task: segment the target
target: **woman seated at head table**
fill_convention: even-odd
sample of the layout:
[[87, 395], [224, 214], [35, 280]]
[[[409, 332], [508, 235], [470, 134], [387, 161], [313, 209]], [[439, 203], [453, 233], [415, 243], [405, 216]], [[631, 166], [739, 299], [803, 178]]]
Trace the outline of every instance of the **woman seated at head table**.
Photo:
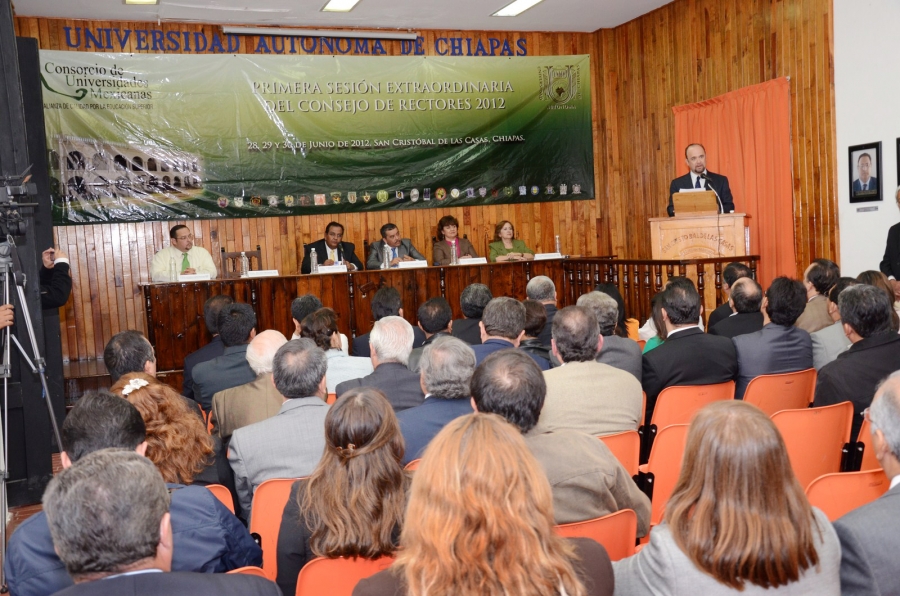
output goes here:
[[515, 232], [513, 224], [507, 220], [503, 220], [496, 225], [493, 240], [489, 245], [489, 262], [521, 261], [534, 259], [534, 252], [522, 241], [515, 238]]
[[433, 245], [433, 264], [439, 266], [451, 264], [451, 254], [454, 249], [458, 258], [470, 258], [479, 257], [469, 240], [458, 236], [458, 221], [455, 217], [448, 215], [440, 219], [437, 226], [437, 237], [438, 241]]
[[793, 472], [781, 434], [763, 411], [743, 401], [729, 399], [706, 406], [693, 417], [687, 436], [681, 473], [665, 508], [664, 522], [652, 529], [649, 542], [637, 555], [613, 563], [616, 594], [653, 594], [657, 596], [681, 594], [771, 596], [779, 594], [829, 596], [840, 596], [841, 548], [835, 530], [821, 510], [811, 507]]

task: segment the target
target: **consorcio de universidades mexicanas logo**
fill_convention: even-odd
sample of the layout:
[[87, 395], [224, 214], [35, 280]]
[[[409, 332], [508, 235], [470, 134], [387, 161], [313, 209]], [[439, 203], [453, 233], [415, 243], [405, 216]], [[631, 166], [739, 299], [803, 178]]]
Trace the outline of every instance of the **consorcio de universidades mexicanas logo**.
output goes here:
[[572, 100], [581, 99], [580, 67], [575, 65], [555, 66], [544, 66], [539, 68], [540, 83], [541, 87], [539, 99], [543, 101], [549, 101], [553, 104], [547, 109], [575, 109], [575, 105], [569, 105]]

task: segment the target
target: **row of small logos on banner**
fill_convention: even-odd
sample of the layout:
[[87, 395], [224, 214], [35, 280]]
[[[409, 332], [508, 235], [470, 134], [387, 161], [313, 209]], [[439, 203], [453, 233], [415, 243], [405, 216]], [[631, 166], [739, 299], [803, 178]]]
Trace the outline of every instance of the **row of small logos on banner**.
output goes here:
[[[380, 190], [373, 194], [367, 191], [360, 193], [353, 191], [346, 192], [346, 198], [343, 192], [320, 193], [300, 196], [286, 195], [282, 198], [277, 195], [269, 195], [265, 199], [269, 207], [276, 207], [283, 202], [284, 207], [305, 206], [321, 206], [329, 204], [340, 204], [344, 202], [355, 204], [361, 199], [363, 203], [369, 203], [374, 198], [379, 204], [389, 201], [390, 193], [386, 190]], [[438, 188], [432, 193], [431, 188], [424, 188], [421, 192], [415, 187], [408, 192], [409, 200], [413, 202], [433, 200], [442, 201], [448, 198], [456, 199], [464, 195], [470, 200], [477, 197], [486, 198], [489, 193], [492, 198], [503, 197], [512, 197], [516, 191], [511, 185], [500, 189], [489, 190], [485, 187], [464, 189], [452, 188], [449, 192], [443, 187]], [[218, 205], [223, 208], [233, 205], [238, 208], [242, 207], [247, 203], [254, 206], [263, 206], [263, 197], [253, 196], [249, 198], [237, 197], [231, 199], [224, 197], [218, 198]], [[581, 184], [571, 184], [571, 190], [567, 184], [547, 185], [544, 189], [544, 195], [581, 195]], [[518, 196], [538, 196], [542, 189], [536, 185], [529, 187], [523, 185], [518, 187]], [[404, 190], [398, 190], [393, 192], [395, 200], [406, 200], [407, 194]]]

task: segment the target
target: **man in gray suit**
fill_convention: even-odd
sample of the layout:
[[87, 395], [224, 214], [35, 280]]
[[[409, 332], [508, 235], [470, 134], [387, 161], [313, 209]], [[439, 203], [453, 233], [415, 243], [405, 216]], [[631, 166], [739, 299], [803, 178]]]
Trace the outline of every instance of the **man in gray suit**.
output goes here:
[[845, 288], [859, 284], [856, 279], [842, 276], [828, 294], [827, 306], [829, 314], [835, 323], [811, 334], [813, 353], [813, 364], [817, 371], [824, 366], [833, 361], [842, 353], [846, 351], [852, 345], [843, 328], [838, 302], [839, 295]]
[[870, 445], [890, 482], [890, 490], [875, 501], [854, 510], [833, 523], [841, 543], [842, 551], [840, 575], [843, 596], [868, 596], [900, 594], [900, 576], [897, 572], [897, 552], [900, 533], [900, 475], [900, 373], [895, 372], [879, 386], [868, 412], [872, 433], [871, 437], [864, 438]]
[[371, 245], [367, 261], [367, 269], [378, 269], [382, 267], [384, 255], [384, 247], [387, 246], [391, 251], [390, 267], [397, 267], [400, 261], [426, 260], [424, 256], [413, 246], [408, 238], [402, 238], [398, 227], [392, 223], [388, 223], [379, 228], [382, 239]]
[[642, 353], [639, 343], [629, 338], [625, 338], [615, 335], [616, 326], [618, 322], [618, 305], [614, 298], [597, 290], [582, 295], [578, 299], [576, 305], [590, 309], [597, 319], [603, 340], [602, 346], [595, 359], [596, 361], [630, 373], [639, 381], [641, 380], [642, 360]]
[[806, 305], [806, 290], [801, 282], [787, 277], [777, 277], [767, 290], [762, 306], [766, 323], [761, 330], [731, 338], [736, 350], [738, 365], [735, 398], [742, 399], [750, 381], [757, 376], [771, 374], [793, 372], [812, 368], [812, 345], [809, 333], [793, 325], [803, 312]]
[[256, 315], [251, 306], [243, 303], [234, 303], [222, 309], [217, 320], [219, 333], [225, 348], [222, 355], [209, 361], [197, 365], [193, 370], [194, 386], [194, 398], [207, 414], [211, 411], [213, 397], [217, 392], [251, 382], [257, 377], [247, 363], [246, 354], [247, 346], [256, 334]]
[[273, 378], [276, 389], [284, 396], [284, 402], [276, 416], [234, 431], [228, 452], [228, 458], [234, 473], [238, 497], [243, 511], [250, 511], [254, 492], [263, 481], [273, 478], [297, 478], [311, 475], [320, 460], [325, 447], [324, 422], [329, 406], [325, 403], [327, 359], [325, 353], [311, 340], [304, 338], [287, 342], [276, 353], [273, 363]]

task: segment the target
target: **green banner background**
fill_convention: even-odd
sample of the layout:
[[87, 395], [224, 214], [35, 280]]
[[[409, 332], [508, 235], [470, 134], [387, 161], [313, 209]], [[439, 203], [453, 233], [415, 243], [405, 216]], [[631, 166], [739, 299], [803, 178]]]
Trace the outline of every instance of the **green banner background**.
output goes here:
[[109, 54], [41, 51], [44, 106], [54, 190], [54, 221], [59, 224], [194, 218], [265, 216], [594, 198], [589, 56], [533, 57], [373, 57]]

